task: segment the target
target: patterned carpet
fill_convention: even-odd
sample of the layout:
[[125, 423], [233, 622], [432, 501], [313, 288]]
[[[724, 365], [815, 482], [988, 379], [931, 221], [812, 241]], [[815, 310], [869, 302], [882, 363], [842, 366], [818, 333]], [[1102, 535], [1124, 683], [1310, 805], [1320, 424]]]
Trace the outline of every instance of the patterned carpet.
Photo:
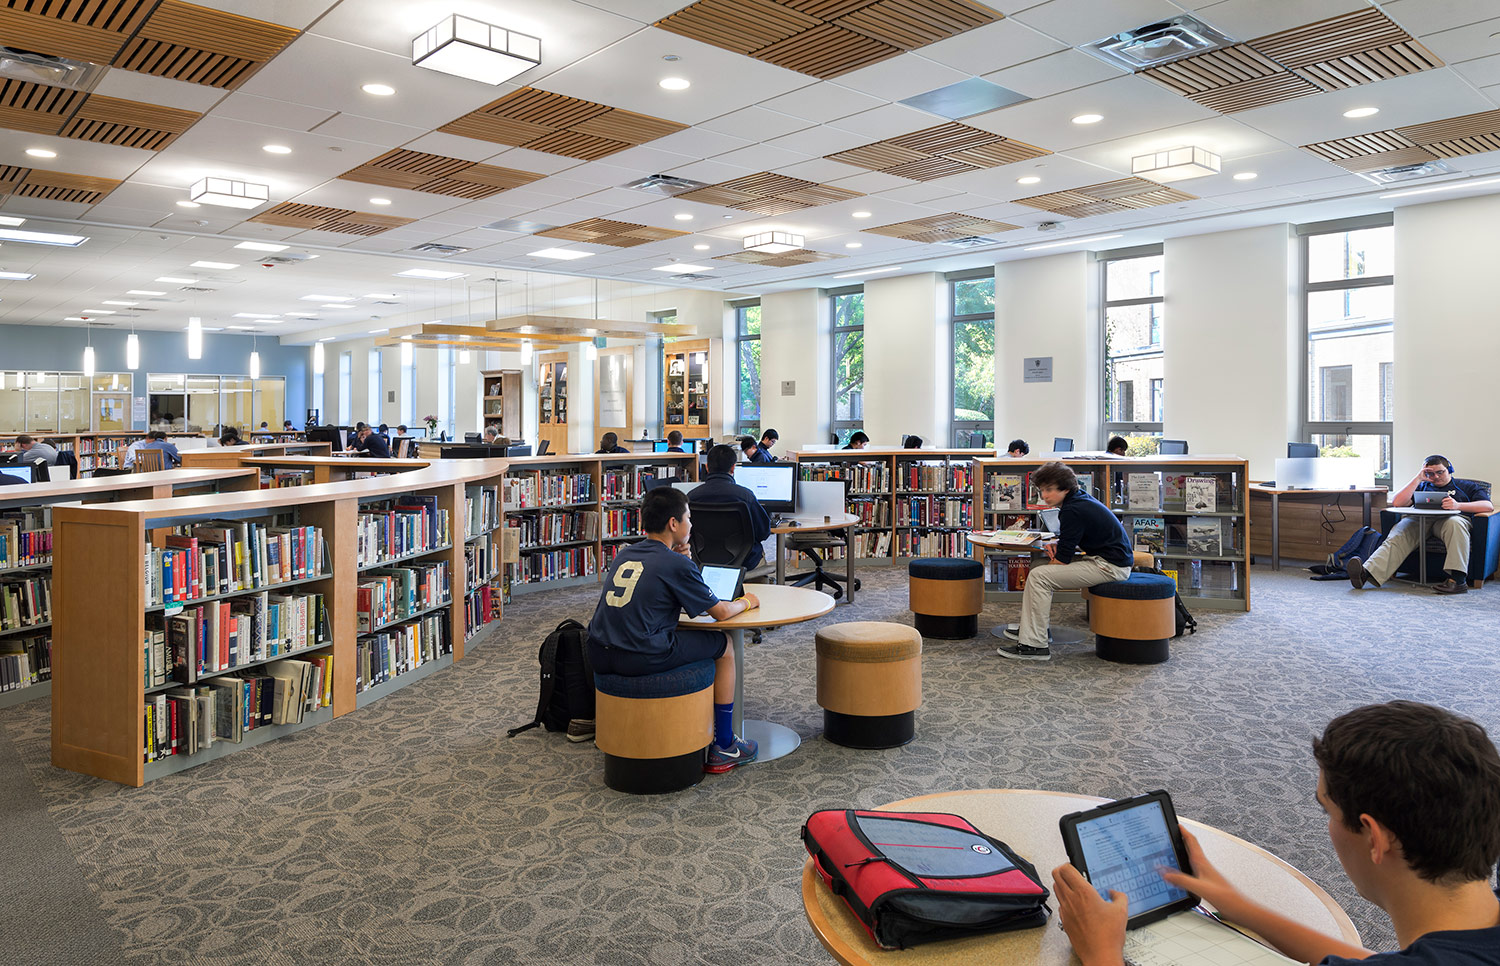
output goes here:
[[[6, 837], [32, 829], [41, 846], [0, 850], [9, 916], [55, 922], [57, 934], [95, 930], [77, 943], [44, 941], [31, 929], [5, 962], [338, 963], [768, 964], [829, 962], [802, 915], [800, 822], [815, 808], [870, 805], [951, 788], [1028, 787], [1115, 796], [1166, 786], [1180, 811], [1265, 846], [1309, 874], [1344, 905], [1374, 949], [1394, 941], [1383, 915], [1356, 896], [1340, 872], [1316, 804], [1309, 740], [1332, 714], [1369, 701], [1409, 697], [1443, 704], [1500, 733], [1494, 682], [1500, 678], [1500, 586], [1448, 600], [1408, 587], [1364, 592], [1257, 567], [1251, 614], [1198, 613], [1199, 634], [1178, 642], [1167, 665], [1132, 667], [1100, 663], [1087, 646], [1064, 647], [1050, 665], [1006, 663], [994, 654], [992, 640], [927, 643], [917, 739], [902, 749], [860, 753], [823, 742], [814, 694], [812, 624], [776, 630], [747, 652], [747, 714], [791, 725], [805, 740], [798, 752], [667, 797], [634, 798], [605, 789], [597, 750], [536, 731], [508, 741], [503, 730], [528, 719], [536, 702], [536, 647], [557, 620], [590, 615], [597, 590], [580, 587], [518, 597], [497, 629], [462, 663], [338, 721], [133, 790], [50, 768], [45, 700], [0, 712], [0, 766], [35, 787], [9, 790], [37, 803]], [[904, 568], [867, 568], [858, 601], [823, 620], [880, 619], [909, 622]], [[990, 605], [983, 626], [1015, 619], [1017, 607]], [[1081, 623], [1081, 607], [1067, 604], [1056, 611], [1060, 623]]]

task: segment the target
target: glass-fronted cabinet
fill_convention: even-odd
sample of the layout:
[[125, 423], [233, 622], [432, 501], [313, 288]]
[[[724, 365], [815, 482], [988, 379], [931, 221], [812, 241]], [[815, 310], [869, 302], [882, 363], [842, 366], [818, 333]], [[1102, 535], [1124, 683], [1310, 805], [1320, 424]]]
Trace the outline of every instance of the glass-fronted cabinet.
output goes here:
[[670, 342], [664, 346], [664, 431], [680, 430], [686, 438], [712, 437], [710, 340]]

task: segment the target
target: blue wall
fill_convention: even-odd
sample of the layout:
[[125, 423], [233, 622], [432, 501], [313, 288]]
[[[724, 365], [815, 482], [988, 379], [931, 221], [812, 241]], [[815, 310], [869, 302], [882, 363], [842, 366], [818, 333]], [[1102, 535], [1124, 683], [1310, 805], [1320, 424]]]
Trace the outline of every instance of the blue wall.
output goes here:
[[[205, 331], [202, 360], [189, 360], [186, 350], [186, 332], [139, 331], [141, 365], [132, 378], [134, 396], [147, 397], [147, 373], [248, 376], [252, 336]], [[81, 372], [85, 332], [84, 327], [0, 325], [0, 369]], [[309, 389], [311, 349], [306, 346], [281, 346], [274, 336], [255, 339], [254, 349], [260, 353], [262, 377], [284, 376], [286, 380], [286, 417], [300, 428], [306, 413]], [[92, 334], [97, 372], [130, 372], [126, 367], [126, 341], [129, 329], [96, 330]], [[146, 429], [143, 424], [132, 428]]]

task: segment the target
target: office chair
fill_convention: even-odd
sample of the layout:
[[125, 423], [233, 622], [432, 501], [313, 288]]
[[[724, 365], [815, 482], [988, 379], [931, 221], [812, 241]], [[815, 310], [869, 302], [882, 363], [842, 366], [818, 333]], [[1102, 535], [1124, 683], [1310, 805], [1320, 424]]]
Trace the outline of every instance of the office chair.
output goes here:
[[[695, 563], [731, 567], [742, 567], [757, 545], [748, 508], [745, 504], [737, 502], [719, 503], [690, 503], [692, 518], [692, 531], [690, 535], [690, 548]], [[651, 484], [662, 485], [662, 481], [651, 480]]]
[[1189, 450], [1187, 441], [1183, 440], [1177, 440], [1161, 439], [1159, 443], [1158, 455], [1188, 455]]
[[830, 444], [834, 445], [838, 445], [840, 441], [837, 433], [832, 432], [828, 435], [830, 435]]
[[165, 452], [159, 449], [148, 449], [142, 448], [137, 450], [134, 461], [134, 468], [136, 473], [159, 472], [164, 470], [164, 462]]
[[547, 439], [544, 439], [539, 442], [534, 455], [539, 456], [543, 456], [548, 455], [550, 451], [551, 441]]
[[58, 456], [57, 465], [66, 467], [68, 470], [68, 479], [74, 480], [81, 479], [79, 466], [75, 453], [69, 450], [65, 450], [60, 452]]
[[1287, 458], [1316, 458], [1320, 456], [1320, 449], [1319, 444], [1295, 442], [1287, 442]]
[[1072, 438], [1064, 438], [1058, 437], [1054, 438], [1052, 450], [1054, 453], [1065, 452], [1072, 452], [1074, 449], [1074, 442]]
[[968, 435], [968, 448], [985, 448], [987, 445], [984, 432], [970, 432]]
[[407, 458], [411, 455], [410, 451], [413, 440], [407, 437], [400, 437], [396, 439], [395, 458]]
[[478, 433], [464, 433], [464, 442], [470, 444], [475, 444], [480, 443], [484, 440], [482, 434]]
[[[784, 545], [786, 549], [802, 554], [812, 561], [814, 569], [791, 583], [795, 588], [812, 584], [815, 590], [828, 589], [835, 600], [842, 598], [845, 576], [831, 573], [823, 569], [826, 559], [819, 551], [826, 551], [831, 548], [844, 547], [847, 554], [853, 551], [837, 531], [818, 531], [805, 534], [789, 535], [785, 538]], [[853, 582], [853, 590], [861, 590], [861, 580], [856, 577]]]

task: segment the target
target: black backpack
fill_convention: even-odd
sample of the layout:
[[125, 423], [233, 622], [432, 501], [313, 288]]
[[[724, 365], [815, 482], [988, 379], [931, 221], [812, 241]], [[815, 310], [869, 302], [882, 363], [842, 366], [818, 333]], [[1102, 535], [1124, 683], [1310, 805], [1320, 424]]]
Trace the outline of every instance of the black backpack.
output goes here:
[[541, 685], [539, 703], [534, 720], [506, 732], [511, 737], [540, 725], [552, 732], [566, 731], [571, 720], [593, 720], [595, 713], [594, 677], [587, 649], [588, 632], [584, 625], [572, 619], [562, 621], [547, 637], [539, 650]]
[[[1192, 634], [1196, 632], [1197, 623], [1184, 604], [1180, 594], [1174, 592], [1175, 616], [1175, 628], [1174, 639], [1182, 637], [1185, 633]], [[1156, 574], [1169, 577], [1163, 570], [1153, 567], [1136, 566], [1132, 568], [1134, 572]]]
[[1313, 573], [1310, 579], [1320, 581], [1347, 579], [1347, 562], [1353, 556], [1358, 556], [1363, 561], [1368, 561], [1384, 540], [1384, 535], [1371, 527], [1361, 527], [1337, 550], [1328, 556], [1326, 564], [1315, 565], [1309, 568]]

